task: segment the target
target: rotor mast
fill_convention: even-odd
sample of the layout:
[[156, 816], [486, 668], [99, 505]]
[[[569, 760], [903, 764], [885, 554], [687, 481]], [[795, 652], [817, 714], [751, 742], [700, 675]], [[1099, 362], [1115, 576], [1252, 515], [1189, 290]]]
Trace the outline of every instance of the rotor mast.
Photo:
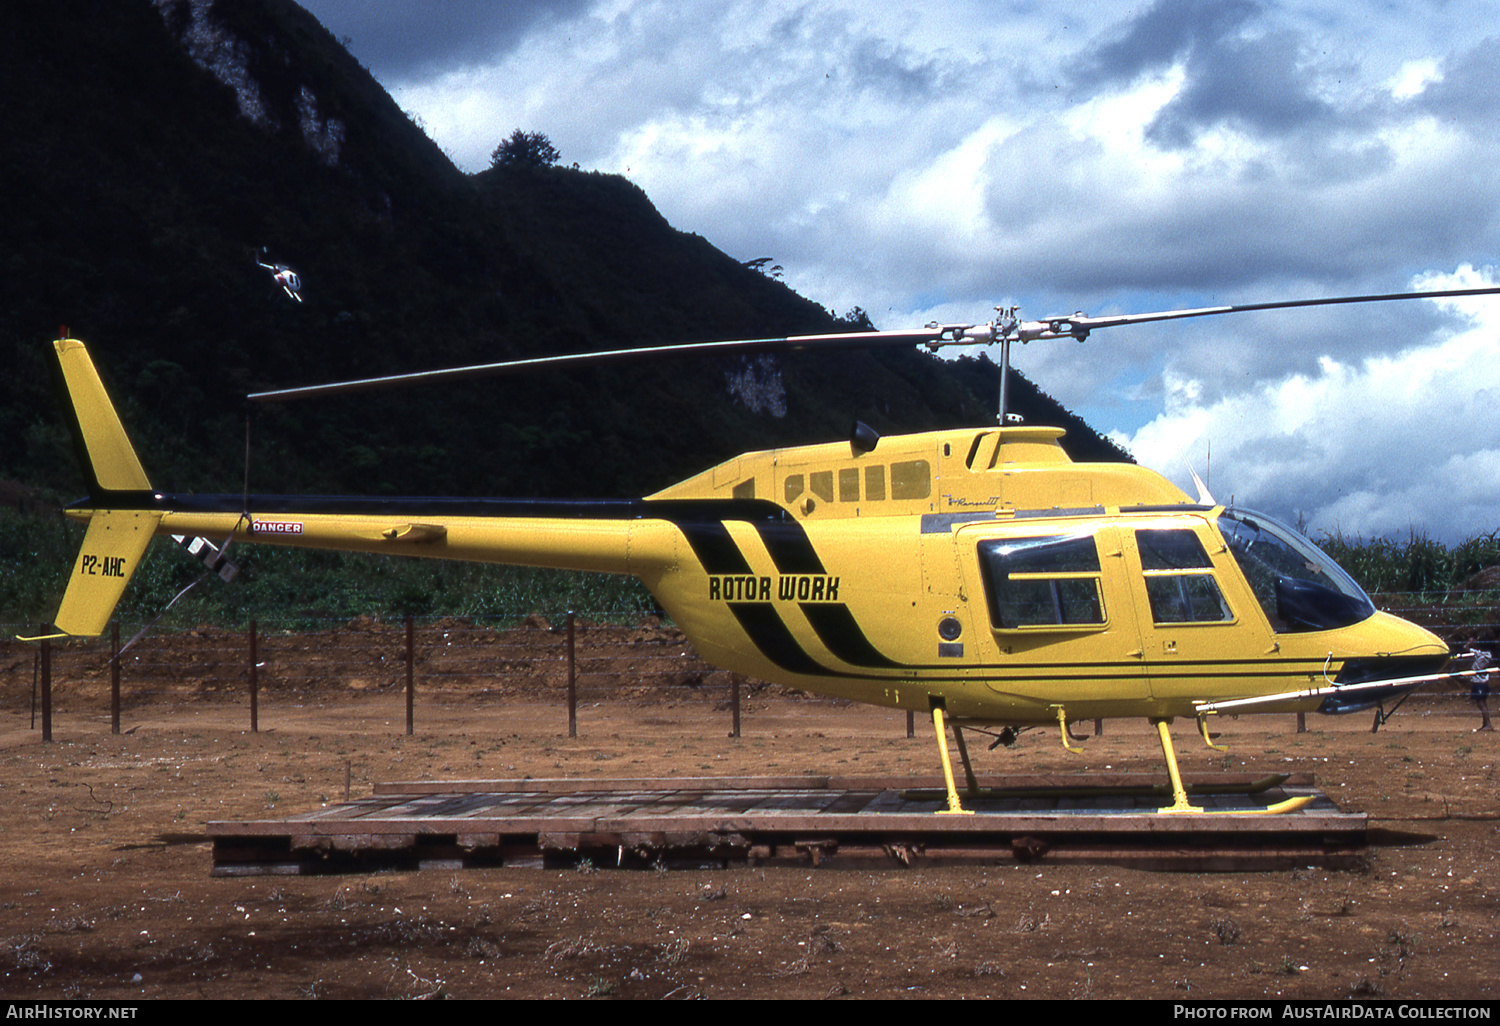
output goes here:
[[1011, 342], [1021, 336], [1017, 333], [1022, 327], [1017, 320], [1018, 307], [996, 307], [997, 317], [986, 324], [948, 324], [929, 323], [926, 327], [936, 333], [936, 337], [924, 345], [933, 352], [946, 345], [1000, 344], [998, 392], [997, 424], [1002, 427], [1007, 423], [1008, 410], [1010, 350]]

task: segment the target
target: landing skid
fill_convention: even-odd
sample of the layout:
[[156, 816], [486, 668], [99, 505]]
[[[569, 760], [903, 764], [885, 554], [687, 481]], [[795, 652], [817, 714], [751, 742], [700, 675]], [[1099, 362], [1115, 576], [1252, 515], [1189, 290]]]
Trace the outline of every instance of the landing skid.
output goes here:
[[[1167, 783], [1153, 784], [1092, 785], [1054, 787], [981, 788], [962, 792], [965, 796], [982, 799], [1140, 797], [1170, 796], [1173, 788]], [[1290, 774], [1272, 774], [1254, 781], [1233, 783], [1211, 782], [1185, 783], [1184, 788], [1188, 795], [1256, 795], [1282, 785], [1290, 778]], [[932, 789], [902, 790], [902, 797], [908, 800], [940, 800], [946, 797], [946, 792]]]
[[[1170, 778], [1170, 786], [1154, 785], [1146, 791], [1135, 790], [1117, 791], [1088, 788], [1079, 789], [1079, 796], [1106, 797], [1127, 797], [1133, 795], [1172, 797], [1172, 804], [1156, 809], [1159, 814], [1269, 815], [1289, 814], [1304, 809], [1315, 800], [1310, 796], [1294, 796], [1261, 808], [1245, 809], [1213, 809], [1191, 805], [1189, 793], [1202, 796], [1220, 794], [1259, 794], [1284, 782], [1287, 777], [1274, 775], [1252, 783], [1248, 788], [1218, 785], [1187, 787], [1182, 781], [1169, 730], [1169, 717], [1150, 721], [1157, 729]], [[934, 792], [932, 797], [941, 800], [946, 797], [947, 807], [938, 814], [959, 815], [971, 814], [972, 810], [964, 808], [954, 777], [947, 744], [947, 725], [942, 705], [934, 705], [931, 711], [946, 787], [945, 793]], [[1011, 798], [1040, 796], [992, 791], [988, 793], [978, 786], [963, 738], [962, 727], [956, 723], [952, 726], [967, 784], [964, 793], [972, 800], [1000, 797]], [[1067, 721], [1065, 712], [1060, 706], [1057, 711], [1065, 748], [1074, 753], [1082, 750], [1067, 744]], [[1199, 716], [1199, 728], [1206, 743], [1217, 750], [1223, 750], [1210, 740], [1205, 719]], [[1073, 797], [1052, 791], [1053, 797]]]

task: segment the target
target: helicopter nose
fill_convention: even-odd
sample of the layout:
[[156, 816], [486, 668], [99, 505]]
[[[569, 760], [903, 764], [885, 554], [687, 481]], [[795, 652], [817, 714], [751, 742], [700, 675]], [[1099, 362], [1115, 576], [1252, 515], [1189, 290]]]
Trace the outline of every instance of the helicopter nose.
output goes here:
[[1452, 653], [1446, 641], [1428, 629], [1406, 619], [1387, 613], [1378, 615], [1389, 617], [1404, 634], [1410, 646], [1410, 650], [1393, 649], [1391, 655], [1405, 654], [1407, 650], [1411, 654], [1430, 655], [1446, 657]]
[[1450, 649], [1446, 642], [1428, 629], [1387, 612], [1379, 612], [1349, 630], [1347, 657], [1336, 679], [1337, 683], [1362, 683], [1438, 672], [1445, 667], [1450, 657]]

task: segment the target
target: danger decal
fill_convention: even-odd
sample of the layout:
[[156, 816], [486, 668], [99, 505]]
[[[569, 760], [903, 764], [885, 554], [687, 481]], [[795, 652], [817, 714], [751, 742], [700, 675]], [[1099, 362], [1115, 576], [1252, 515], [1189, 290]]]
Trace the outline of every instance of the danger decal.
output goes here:
[[298, 535], [303, 534], [303, 524], [299, 522], [277, 521], [264, 521], [258, 520], [252, 522], [252, 534], [263, 534]]

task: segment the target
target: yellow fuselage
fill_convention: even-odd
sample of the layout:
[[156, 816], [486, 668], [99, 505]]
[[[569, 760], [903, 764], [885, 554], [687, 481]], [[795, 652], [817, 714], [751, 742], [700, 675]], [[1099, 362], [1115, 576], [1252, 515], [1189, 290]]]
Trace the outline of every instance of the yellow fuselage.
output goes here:
[[[1199, 505], [1152, 471], [1129, 464], [1073, 464], [1058, 445], [1058, 428], [989, 428], [883, 438], [868, 452], [849, 442], [748, 453], [638, 502], [528, 502], [517, 500], [381, 500], [157, 496], [155, 532], [270, 544], [621, 573], [639, 576], [706, 659], [730, 670], [820, 693], [923, 712], [939, 703], [955, 720], [1024, 724], [1099, 717], [1194, 715], [1194, 702], [1286, 692], [1330, 680], [1350, 659], [1446, 655], [1445, 645], [1425, 630], [1381, 612], [1333, 630], [1279, 631], [1219, 531], [1222, 508]], [[1186, 546], [1199, 556], [1163, 567], [1158, 549], [1177, 553]], [[1025, 554], [1043, 550], [1063, 553], [1047, 564]], [[72, 511], [83, 519], [100, 511], [97, 505]]]

